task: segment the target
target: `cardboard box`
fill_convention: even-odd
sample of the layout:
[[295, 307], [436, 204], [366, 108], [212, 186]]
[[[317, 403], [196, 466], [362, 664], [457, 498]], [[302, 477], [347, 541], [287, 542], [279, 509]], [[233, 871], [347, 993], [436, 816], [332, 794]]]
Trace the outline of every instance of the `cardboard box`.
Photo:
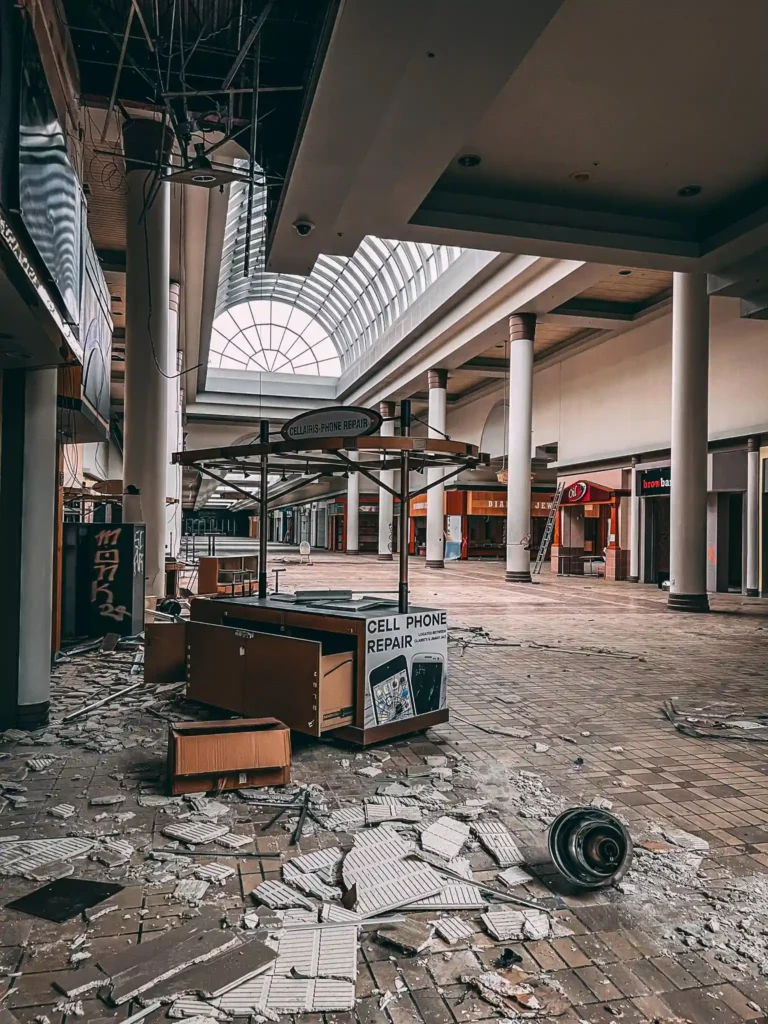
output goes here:
[[322, 656], [322, 682], [320, 688], [320, 717], [322, 732], [354, 723], [354, 652], [342, 652]]
[[173, 795], [192, 792], [204, 792], [285, 784], [291, 781], [291, 758], [290, 731], [286, 725], [274, 718], [174, 723], [169, 728], [168, 777], [170, 790]]
[[145, 626], [145, 647], [144, 676], [145, 682], [155, 684], [165, 684], [184, 681], [186, 677], [186, 623], [152, 623]]

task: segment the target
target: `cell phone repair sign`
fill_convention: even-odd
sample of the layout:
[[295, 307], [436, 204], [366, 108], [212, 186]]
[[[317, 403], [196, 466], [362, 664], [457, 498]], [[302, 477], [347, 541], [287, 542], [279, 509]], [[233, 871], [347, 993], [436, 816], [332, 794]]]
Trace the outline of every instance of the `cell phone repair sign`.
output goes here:
[[447, 613], [443, 610], [426, 609], [400, 615], [373, 617], [366, 620], [366, 666], [365, 727], [369, 728], [403, 720], [444, 708], [447, 702]]

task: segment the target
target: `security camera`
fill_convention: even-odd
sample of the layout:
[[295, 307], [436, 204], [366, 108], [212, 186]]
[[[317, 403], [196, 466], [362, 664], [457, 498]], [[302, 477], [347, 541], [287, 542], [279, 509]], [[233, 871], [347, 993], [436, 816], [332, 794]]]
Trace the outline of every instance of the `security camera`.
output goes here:
[[298, 235], [303, 237], [309, 235], [314, 230], [315, 226], [313, 222], [305, 219], [300, 219], [295, 222], [293, 226]]

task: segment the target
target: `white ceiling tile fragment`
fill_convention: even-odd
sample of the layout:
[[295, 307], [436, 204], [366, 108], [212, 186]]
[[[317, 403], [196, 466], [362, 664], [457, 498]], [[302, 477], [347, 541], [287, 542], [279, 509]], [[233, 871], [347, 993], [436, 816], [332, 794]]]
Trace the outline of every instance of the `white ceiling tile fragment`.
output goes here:
[[420, 836], [422, 847], [426, 850], [444, 857], [449, 860], [458, 855], [470, 836], [470, 829], [466, 824], [448, 816], [442, 816], [421, 832]]
[[437, 919], [432, 922], [438, 935], [449, 944], [453, 944], [458, 941], [468, 940], [473, 934], [473, 930], [471, 926], [461, 918], [447, 917]]
[[505, 825], [499, 821], [483, 821], [473, 823], [472, 830], [480, 842], [485, 848], [497, 861], [499, 865], [504, 868], [520, 865], [524, 859], [522, 854], [513, 837]]
[[161, 833], [167, 837], [191, 844], [205, 844], [218, 839], [230, 831], [227, 825], [218, 825], [212, 822], [174, 822], [163, 828]]

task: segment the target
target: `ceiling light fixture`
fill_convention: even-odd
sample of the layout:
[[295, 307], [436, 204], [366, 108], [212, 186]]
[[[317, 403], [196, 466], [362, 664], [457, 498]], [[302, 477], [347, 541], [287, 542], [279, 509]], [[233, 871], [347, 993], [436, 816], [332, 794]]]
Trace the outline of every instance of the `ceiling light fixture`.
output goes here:
[[477, 166], [482, 162], [482, 158], [476, 154], [464, 154], [458, 158], [458, 164], [463, 167], [468, 168], [473, 168]]
[[573, 171], [569, 176], [569, 178], [576, 182], [582, 183], [590, 180], [591, 176], [590, 172], [586, 171]]
[[689, 198], [694, 197], [700, 194], [702, 190], [702, 186], [694, 184], [689, 184], [677, 190], [677, 195], [682, 198]]
[[620, 276], [627, 276], [631, 274], [633, 272], [629, 269], [623, 269], [618, 272]]

